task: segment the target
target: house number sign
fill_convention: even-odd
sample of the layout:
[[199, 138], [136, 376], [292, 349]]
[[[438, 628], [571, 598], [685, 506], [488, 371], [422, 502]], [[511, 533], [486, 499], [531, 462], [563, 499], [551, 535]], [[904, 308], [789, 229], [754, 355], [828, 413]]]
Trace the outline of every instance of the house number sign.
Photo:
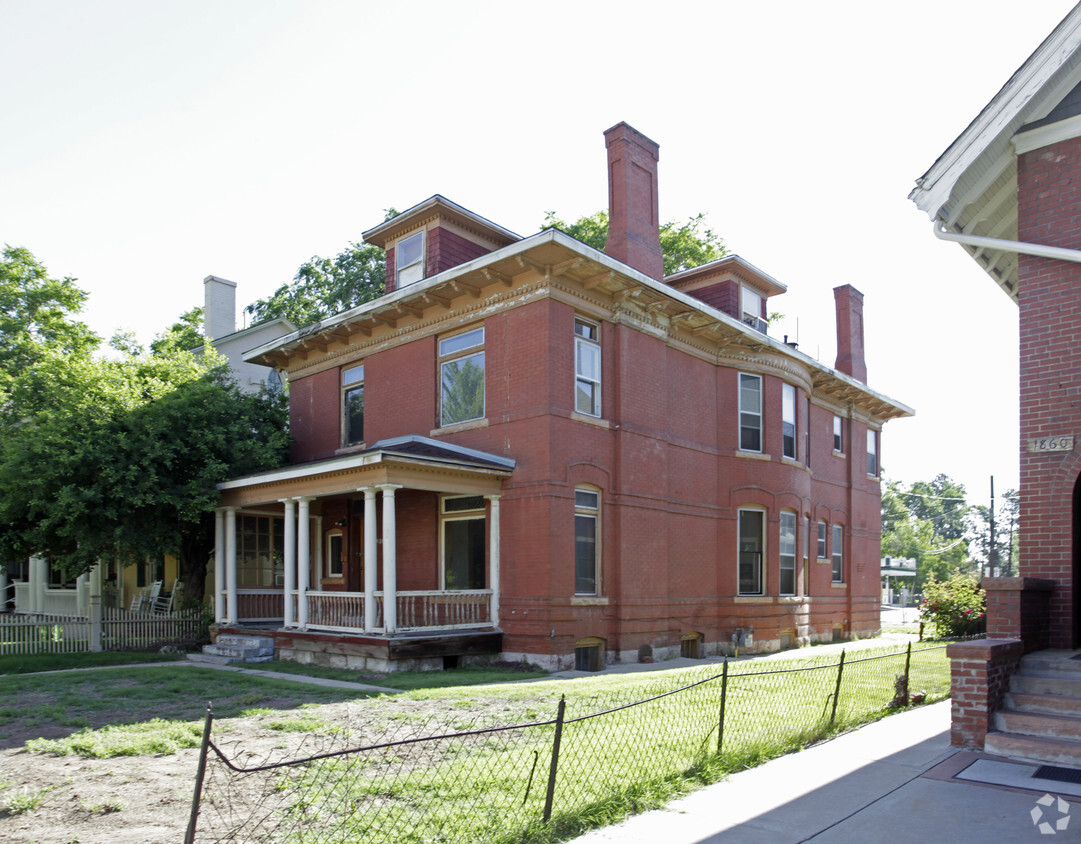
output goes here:
[[1071, 435], [1060, 435], [1057, 436], [1028, 439], [1027, 450], [1030, 453], [1043, 452], [1057, 452], [1072, 451], [1074, 447], [1074, 437]]

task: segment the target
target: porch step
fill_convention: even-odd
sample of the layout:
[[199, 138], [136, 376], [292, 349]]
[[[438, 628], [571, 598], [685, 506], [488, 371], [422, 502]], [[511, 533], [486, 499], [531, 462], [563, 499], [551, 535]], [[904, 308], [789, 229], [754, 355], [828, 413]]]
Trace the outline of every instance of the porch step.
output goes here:
[[995, 713], [995, 725], [1001, 732], [1052, 738], [1056, 737], [1081, 741], [1081, 718], [1072, 715], [1052, 714], [1005, 709]]
[[1031, 761], [1074, 767], [1081, 767], [1081, 741], [1059, 738], [1053, 738], [998, 732], [987, 733], [984, 749], [986, 753]]
[[1019, 670], [1011, 678], [1003, 709], [995, 713], [994, 724], [997, 731], [988, 732], [983, 749], [988, 753], [1047, 763], [1081, 767], [1081, 660], [1070, 659], [1074, 651], [1042, 651], [1023, 656]]
[[274, 655], [274, 640], [266, 637], [248, 636], [233, 634], [224, 634], [219, 636], [217, 642], [203, 647], [203, 654], [188, 655], [193, 661], [208, 663], [223, 663], [236, 662], [255, 663], [271, 661]]

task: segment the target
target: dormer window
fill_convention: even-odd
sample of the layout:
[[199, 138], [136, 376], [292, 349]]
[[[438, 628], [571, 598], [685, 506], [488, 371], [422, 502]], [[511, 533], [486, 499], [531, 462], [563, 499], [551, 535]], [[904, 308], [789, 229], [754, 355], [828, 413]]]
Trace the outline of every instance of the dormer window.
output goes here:
[[396, 264], [397, 288], [420, 281], [424, 276], [424, 232], [420, 231], [399, 241], [396, 247]]
[[767, 331], [767, 322], [762, 318], [763, 306], [763, 298], [758, 292], [742, 284], [741, 289], [741, 318], [744, 323], [763, 333]]

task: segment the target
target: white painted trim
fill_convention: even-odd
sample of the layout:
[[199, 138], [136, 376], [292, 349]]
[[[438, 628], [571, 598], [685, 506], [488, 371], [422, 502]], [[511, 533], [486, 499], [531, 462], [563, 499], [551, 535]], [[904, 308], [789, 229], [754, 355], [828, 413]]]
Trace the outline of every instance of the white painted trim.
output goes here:
[[1012, 140], [1015, 151], [1018, 155], [1081, 136], [1081, 114], [1057, 122], [1016, 134]]

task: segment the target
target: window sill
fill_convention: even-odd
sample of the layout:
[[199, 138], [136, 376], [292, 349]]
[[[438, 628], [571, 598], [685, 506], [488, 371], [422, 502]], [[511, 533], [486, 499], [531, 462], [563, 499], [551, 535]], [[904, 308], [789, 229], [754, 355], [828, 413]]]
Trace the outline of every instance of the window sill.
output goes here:
[[582, 422], [605, 429], [611, 429], [612, 425], [609, 421], [599, 417], [595, 417], [580, 413], [576, 411], [572, 411], [570, 417], [572, 420]]
[[831, 588], [838, 589], [847, 589], [847, 582], [831, 582]]
[[572, 597], [570, 602], [572, 606], [609, 606], [609, 600], [607, 597], [593, 596], [579, 596], [577, 595]]
[[867, 474], [867, 479], [870, 481], [878, 482], [880, 481], [880, 477], [876, 475]]
[[830, 564], [833, 562], [828, 558], [817, 558], [816, 561], [817, 564]]
[[488, 427], [488, 422], [487, 418], [466, 421], [434, 429], [430, 431], [429, 436], [438, 436], [462, 431]]
[[734, 451], [735, 456], [744, 458], [769, 461], [772, 459], [771, 455], [759, 452], [753, 452], [741, 450]]
[[783, 456], [782, 459], [782, 463], [791, 467], [800, 469], [804, 469], [806, 468], [802, 462], [800, 462], [798, 458]]
[[345, 455], [358, 452], [365, 450], [366, 447], [364, 443], [359, 443], [341, 447], [335, 450], [335, 455]]
[[835, 449], [833, 452], [833, 456], [842, 459], [846, 459], [846, 453]]
[[733, 598], [735, 603], [759, 604], [774, 603], [774, 597], [766, 595], [738, 595]]
[[792, 595], [783, 595], [778, 597], [778, 603], [795, 605], [804, 603], [807, 599], [806, 596]]
[[324, 585], [344, 585], [344, 576], [330, 576], [321, 579], [320, 583]]

